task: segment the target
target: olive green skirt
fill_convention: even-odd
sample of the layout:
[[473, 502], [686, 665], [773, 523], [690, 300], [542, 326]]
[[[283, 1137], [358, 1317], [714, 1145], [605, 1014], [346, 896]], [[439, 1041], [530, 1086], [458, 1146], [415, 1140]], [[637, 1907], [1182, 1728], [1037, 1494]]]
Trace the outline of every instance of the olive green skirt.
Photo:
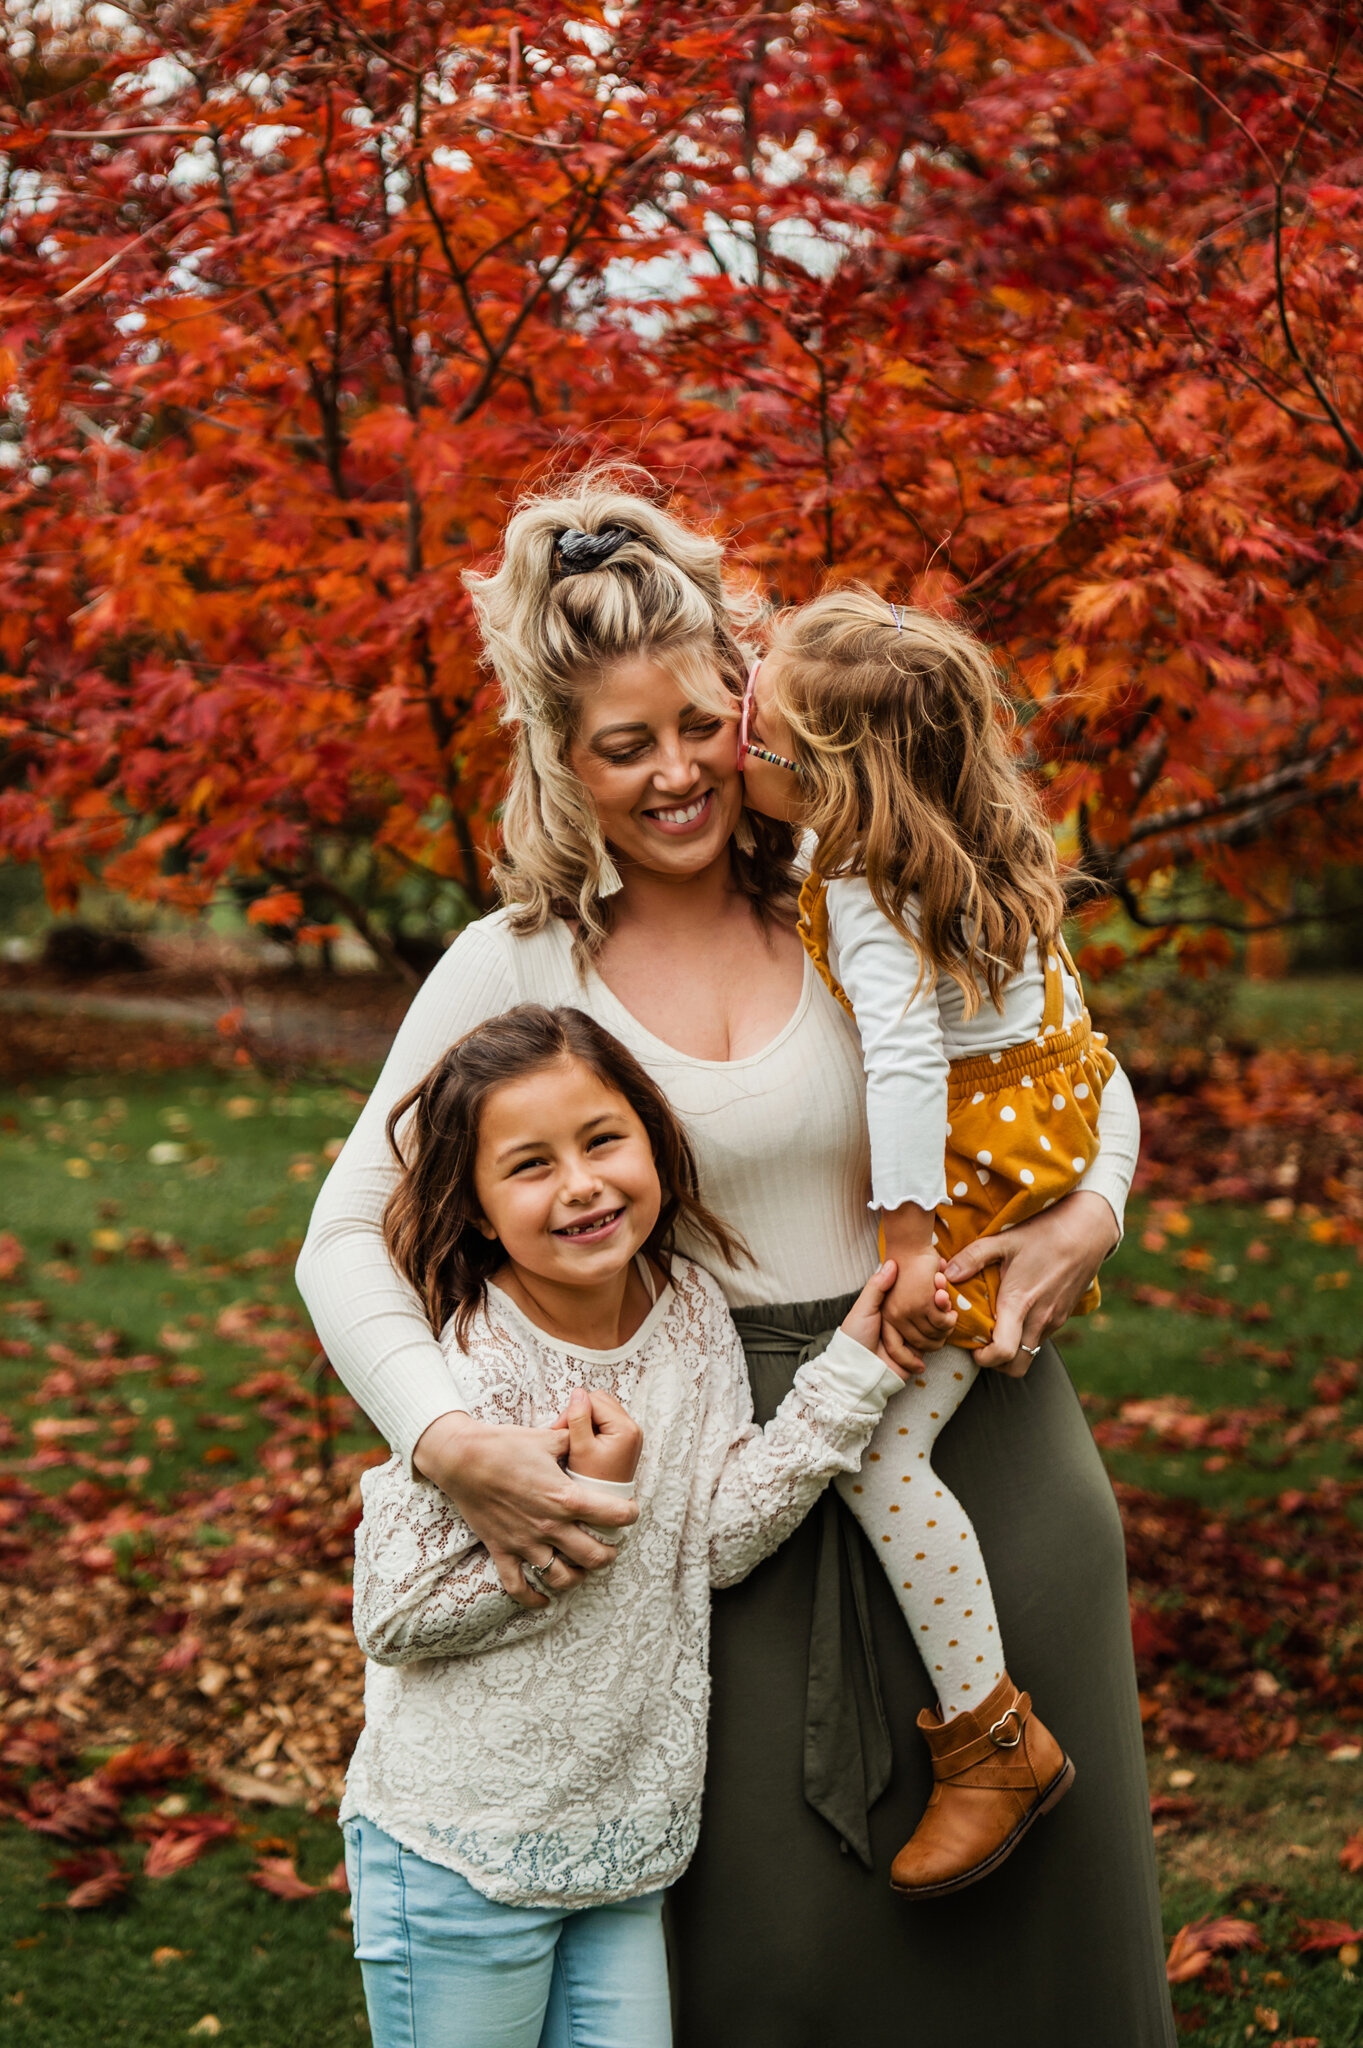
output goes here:
[[[1010, 1671], [1076, 1762], [1076, 1786], [994, 1875], [945, 1900], [912, 1904], [889, 1890], [889, 1864], [920, 1818], [930, 1787], [929, 1759], [914, 1719], [934, 1694], [876, 1558], [833, 1489], [772, 1559], [713, 1601], [710, 1746], [700, 1847], [670, 1901], [679, 2048], [1029, 2048], [1173, 2048], [1147, 1787], [1130, 1636], [1123, 1538], [1116, 1503], [1073, 1388], [1054, 1346], [1046, 1345], [1023, 1380], [985, 1371], [940, 1440], [935, 1463], [974, 1520], [989, 1567]], [[803, 1357], [815, 1352], [852, 1303], [848, 1299], [738, 1313], [760, 1423], [772, 1416]]]

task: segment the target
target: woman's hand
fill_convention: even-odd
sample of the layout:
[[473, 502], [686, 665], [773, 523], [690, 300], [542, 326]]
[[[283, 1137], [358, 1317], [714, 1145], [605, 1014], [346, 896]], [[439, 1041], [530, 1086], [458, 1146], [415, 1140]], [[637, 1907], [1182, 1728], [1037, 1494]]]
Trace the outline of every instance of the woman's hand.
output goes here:
[[637, 1520], [637, 1506], [631, 1500], [606, 1501], [569, 1481], [560, 1462], [569, 1452], [568, 1431], [483, 1423], [462, 1411], [451, 1411], [427, 1426], [414, 1451], [415, 1468], [444, 1491], [489, 1552], [505, 1591], [523, 1607], [540, 1607], [547, 1603], [524, 1579], [523, 1564], [534, 1566], [544, 1584], [557, 1593], [581, 1582], [585, 1573], [615, 1562], [615, 1550], [591, 1536], [579, 1524], [584, 1517], [597, 1526], [624, 1527]]
[[1120, 1236], [1113, 1212], [1104, 1197], [1077, 1190], [1041, 1215], [995, 1236], [980, 1238], [951, 1260], [945, 1269], [949, 1281], [965, 1281], [993, 1262], [1002, 1267], [993, 1341], [972, 1353], [977, 1366], [996, 1368], [1015, 1378], [1025, 1374], [1045, 1338], [1063, 1325]]

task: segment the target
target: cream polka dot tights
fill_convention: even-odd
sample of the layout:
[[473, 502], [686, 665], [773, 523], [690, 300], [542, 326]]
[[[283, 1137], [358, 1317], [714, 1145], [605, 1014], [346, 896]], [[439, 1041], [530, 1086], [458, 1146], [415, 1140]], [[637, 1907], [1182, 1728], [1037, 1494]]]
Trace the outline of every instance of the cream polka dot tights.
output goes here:
[[889, 1401], [858, 1472], [836, 1482], [882, 1562], [936, 1690], [945, 1719], [978, 1705], [1004, 1674], [1004, 1658], [988, 1573], [974, 1529], [961, 1505], [932, 1467], [934, 1442], [973, 1385], [978, 1371], [969, 1352], [950, 1348], [927, 1354], [921, 1383], [910, 1382]]

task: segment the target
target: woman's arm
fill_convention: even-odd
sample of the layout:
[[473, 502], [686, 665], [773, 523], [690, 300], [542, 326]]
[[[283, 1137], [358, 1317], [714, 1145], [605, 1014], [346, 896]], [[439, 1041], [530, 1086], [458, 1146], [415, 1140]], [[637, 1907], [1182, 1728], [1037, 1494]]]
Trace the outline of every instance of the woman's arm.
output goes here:
[[1105, 1085], [1098, 1117], [1099, 1152], [1079, 1182], [1083, 1192], [1099, 1195], [1106, 1201], [1114, 1217], [1117, 1234], [1112, 1248], [1119, 1243], [1124, 1229], [1125, 1207], [1137, 1164], [1140, 1140], [1140, 1120], [1134, 1092], [1123, 1068], [1118, 1063]]
[[382, 1236], [382, 1216], [397, 1174], [384, 1127], [391, 1108], [462, 1034], [521, 1000], [510, 953], [515, 942], [496, 919], [487, 919], [462, 932], [416, 995], [368, 1102], [318, 1197], [297, 1268], [297, 1282], [323, 1346], [348, 1390], [403, 1460], [443, 1489], [487, 1546], [503, 1586], [513, 1600], [530, 1608], [545, 1604], [525, 1583], [520, 1563], [562, 1553], [542, 1577], [555, 1592], [576, 1582], [581, 1570], [609, 1564], [614, 1553], [577, 1526], [583, 1514], [611, 1525], [632, 1522], [637, 1511], [627, 1503], [598, 1512], [557, 1463], [567, 1450], [567, 1433], [480, 1423], [469, 1413], [467, 1396], [428, 1325], [415, 1293], [393, 1266]]
[[382, 1217], [397, 1177], [385, 1127], [392, 1106], [426, 1075], [452, 1043], [478, 1024], [514, 1005], [519, 999], [502, 926], [484, 921], [461, 932], [414, 998], [367, 1103], [317, 1198], [296, 1271], [297, 1283], [327, 1355], [349, 1391], [399, 1456], [409, 1461], [420, 1436], [437, 1417], [469, 1405], [409, 1283], [396, 1271], [382, 1237]]
[[710, 1477], [709, 1536], [710, 1576], [714, 1587], [733, 1585], [776, 1549], [799, 1524], [836, 1472], [855, 1470], [889, 1397], [906, 1377], [884, 1363], [872, 1347], [879, 1337], [880, 1307], [895, 1275], [892, 1262], [875, 1274], [825, 1352], [799, 1368], [790, 1391], [763, 1430], [754, 1424], [750, 1385], [741, 1345], [717, 1288], [707, 1318], [712, 1334], [710, 1394], [702, 1435], [701, 1470]]
[[486, 1549], [436, 1486], [411, 1477], [402, 1461], [397, 1458], [363, 1478], [364, 1514], [355, 1538], [354, 1629], [362, 1652], [377, 1664], [395, 1665], [478, 1652], [537, 1633], [557, 1623], [560, 1602], [541, 1602], [541, 1611], [528, 1611], [505, 1592]]
[[1139, 1144], [1139, 1118], [1130, 1082], [1118, 1066], [1105, 1087], [1099, 1122], [1101, 1151], [1076, 1191], [1039, 1216], [998, 1235], [977, 1240], [953, 1259], [946, 1268], [949, 1280], [968, 1280], [984, 1266], [996, 1262], [1002, 1267], [993, 1341], [975, 1352], [976, 1363], [1019, 1377], [1027, 1372], [1036, 1349], [1067, 1320], [1104, 1261], [1120, 1241], [1125, 1202], [1134, 1173]]

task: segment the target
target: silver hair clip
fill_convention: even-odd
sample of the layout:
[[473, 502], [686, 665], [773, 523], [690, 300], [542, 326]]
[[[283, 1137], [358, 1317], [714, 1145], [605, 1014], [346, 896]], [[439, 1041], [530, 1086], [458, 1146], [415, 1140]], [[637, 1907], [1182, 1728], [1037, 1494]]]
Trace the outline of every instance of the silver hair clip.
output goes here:
[[894, 620], [897, 632], [902, 633], [904, 626], [904, 616], [908, 610], [907, 606], [898, 605], [892, 602], [887, 601]]

